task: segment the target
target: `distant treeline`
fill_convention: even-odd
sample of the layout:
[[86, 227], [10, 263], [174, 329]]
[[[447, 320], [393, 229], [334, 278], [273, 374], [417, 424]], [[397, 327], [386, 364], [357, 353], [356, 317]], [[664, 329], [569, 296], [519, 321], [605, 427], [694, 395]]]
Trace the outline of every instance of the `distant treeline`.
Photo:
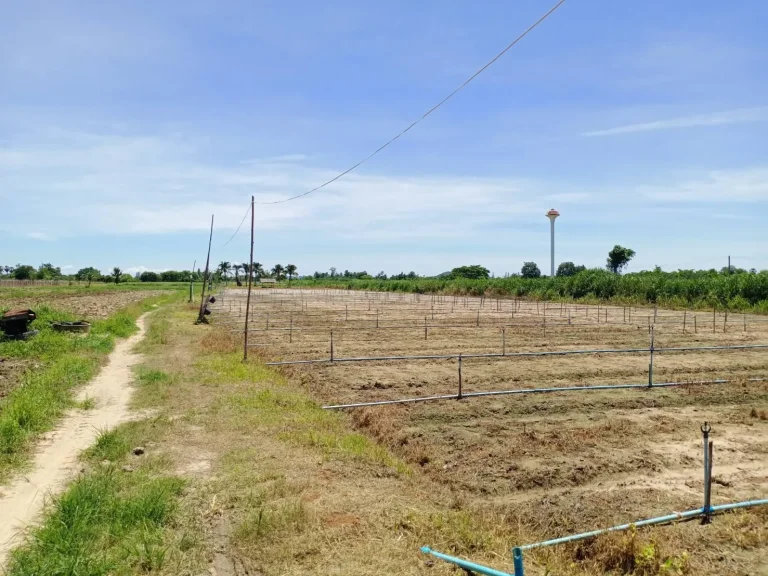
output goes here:
[[545, 300], [576, 299], [609, 301], [621, 304], [656, 304], [667, 307], [717, 307], [743, 311], [768, 312], [768, 271], [757, 272], [738, 269], [725, 270], [663, 272], [659, 269], [635, 273], [619, 274], [600, 269], [580, 270], [571, 276], [533, 277], [511, 276], [503, 278], [477, 278], [455, 277], [448, 273], [440, 277], [421, 277], [401, 279], [383, 278], [351, 278], [338, 275], [299, 279], [293, 282], [294, 286], [343, 288], [358, 290], [406, 292], [430, 294], [435, 293], [496, 297], [519, 297]]
[[134, 282], [177, 282], [202, 281], [203, 274], [200, 270], [194, 271], [175, 271], [171, 270], [160, 272], [154, 272], [146, 271], [132, 275], [123, 272], [117, 267], [107, 274], [103, 274], [100, 270], [94, 267], [85, 267], [72, 274], [66, 274], [62, 272], [60, 267], [55, 267], [49, 263], [44, 263], [37, 267], [20, 264], [14, 266], [0, 265], [0, 278], [20, 280], [73, 280], [77, 281], [119, 283]]

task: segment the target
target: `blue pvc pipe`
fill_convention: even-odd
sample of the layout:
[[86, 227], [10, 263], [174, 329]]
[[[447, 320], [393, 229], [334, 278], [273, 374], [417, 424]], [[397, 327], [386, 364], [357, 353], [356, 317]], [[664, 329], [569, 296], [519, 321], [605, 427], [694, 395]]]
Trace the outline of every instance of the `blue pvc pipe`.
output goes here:
[[471, 572], [488, 576], [523, 576], [522, 572], [516, 572], [513, 574], [503, 572], [462, 559], [455, 557], [431, 550], [429, 547], [424, 546], [420, 549], [424, 553], [429, 554]]
[[[673, 522], [677, 520], [681, 520], [693, 518], [703, 515], [707, 511], [703, 508], [642, 520], [632, 523], [615, 526], [608, 528], [558, 538], [521, 546], [515, 549], [525, 550], [582, 540], [600, 535], [605, 533], [628, 530], [632, 526], [638, 527]], [[755, 500], [715, 506], [710, 507], [711, 512], [724, 511], [760, 505], [768, 505], [768, 499]]]

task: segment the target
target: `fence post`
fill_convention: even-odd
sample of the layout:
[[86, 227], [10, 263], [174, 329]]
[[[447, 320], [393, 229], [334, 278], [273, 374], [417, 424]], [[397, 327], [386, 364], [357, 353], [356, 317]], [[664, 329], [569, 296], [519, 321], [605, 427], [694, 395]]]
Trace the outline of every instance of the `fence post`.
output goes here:
[[704, 500], [702, 524], [710, 523], [711, 519], [710, 511], [711, 495], [711, 465], [710, 461], [711, 453], [711, 443], [709, 440], [709, 434], [711, 430], [711, 426], [706, 422], [700, 427], [703, 435], [704, 457]]
[[426, 342], [428, 335], [427, 329], [428, 331], [427, 324], [427, 318], [425, 315], [424, 322], [424, 338]]
[[714, 306], [713, 309], [713, 333], [717, 332], [716, 331], [716, 306]]
[[505, 327], [502, 327], [502, 355], [505, 356]]
[[348, 321], [348, 305], [345, 304], [345, 322]]
[[687, 332], [686, 331], [686, 327], [687, 311], [684, 311], [683, 328], [683, 333]]
[[480, 312], [478, 309], [477, 316], [476, 326], [479, 327], [480, 323]]
[[650, 355], [648, 385], [649, 388], [653, 386], [653, 370], [654, 348], [654, 338], [655, 326], [651, 328], [650, 349]]
[[724, 333], [728, 330], [727, 329], [728, 310], [726, 307], [724, 319], [723, 331]]
[[292, 328], [293, 324], [292, 313], [290, 316], [289, 339], [289, 343], [292, 343]]
[[568, 325], [571, 325], [571, 311], [569, 308], [568, 313]]
[[743, 314], [743, 331], [746, 332], [746, 314]]
[[460, 352], [458, 359], [458, 392], [457, 399], [462, 399], [462, 356]]
[[694, 333], [697, 333], [697, 317], [695, 313], [694, 314]]
[[377, 309], [376, 312], [376, 327], [378, 330], [379, 326], [379, 309]]
[[330, 361], [333, 362], [334, 360], [334, 346], [333, 335], [333, 331], [331, 331], [330, 334]]

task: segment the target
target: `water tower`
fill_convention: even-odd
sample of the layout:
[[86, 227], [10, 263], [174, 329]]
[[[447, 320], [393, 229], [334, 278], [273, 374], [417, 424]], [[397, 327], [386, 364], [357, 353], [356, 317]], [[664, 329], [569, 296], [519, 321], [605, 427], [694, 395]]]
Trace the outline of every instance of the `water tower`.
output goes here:
[[549, 210], [546, 214], [550, 221], [551, 225], [551, 276], [554, 277], [555, 275], [555, 222], [556, 218], [560, 215], [558, 211], [553, 208]]

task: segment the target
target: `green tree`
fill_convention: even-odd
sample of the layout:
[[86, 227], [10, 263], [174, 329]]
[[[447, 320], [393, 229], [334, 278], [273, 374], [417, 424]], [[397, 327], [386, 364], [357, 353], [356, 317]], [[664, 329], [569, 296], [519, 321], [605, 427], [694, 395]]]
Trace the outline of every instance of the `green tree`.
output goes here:
[[450, 273], [450, 278], [486, 279], [491, 275], [488, 269], [479, 265], [471, 265], [467, 266], [463, 266], [452, 269]]
[[111, 275], [114, 280], [115, 284], [119, 284], [122, 274], [122, 270], [118, 267], [114, 267]]
[[524, 278], [537, 278], [541, 277], [541, 272], [539, 268], [535, 262], [525, 262], [522, 267], [520, 275]]
[[155, 272], [151, 271], [145, 271], [140, 274], [139, 278], [141, 282], [158, 282], [160, 279], [159, 275]]
[[258, 278], [260, 278], [265, 275], [265, 271], [262, 264], [258, 262], [254, 262], [253, 265], [253, 271], [254, 275]]
[[228, 278], [228, 274], [231, 268], [231, 264], [226, 261], [222, 261], [218, 266], [217, 271], [220, 277], [226, 282]]
[[620, 274], [630, 261], [636, 254], [634, 250], [617, 245], [615, 245], [613, 249], [609, 252], [606, 262], [606, 269], [615, 274]]
[[13, 278], [17, 280], [29, 280], [33, 278], [36, 272], [35, 268], [30, 265], [23, 265], [17, 264], [13, 271]]
[[234, 263], [232, 267], [234, 271], [235, 275], [235, 279], [237, 286], [242, 286], [242, 284], [239, 277], [239, 270], [243, 267], [238, 263]]
[[288, 277], [289, 281], [293, 278], [294, 275], [296, 275], [297, 270], [296, 266], [292, 264], [288, 264], [285, 268], [285, 271]]
[[277, 281], [280, 281], [284, 276], [285, 269], [282, 265], [278, 264], [277, 264], [272, 268], [272, 273]]
[[55, 267], [50, 263], [42, 263], [38, 269], [36, 275], [38, 279], [45, 280], [54, 279], [62, 277], [61, 269], [59, 267]]
[[92, 281], [100, 277], [102, 273], [97, 269], [93, 267], [86, 267], [81, 269], [75, 274], [75, 278], [79, 281], [86, 281], [88, 282], [87, 286], [90, 287]]
[[576, 265], [572, 262], [562, 262], [558, 267], [556, 272], [556, 276], [560, 277], [564, 277], [573, 276], [587, 269], [582, 265]]

